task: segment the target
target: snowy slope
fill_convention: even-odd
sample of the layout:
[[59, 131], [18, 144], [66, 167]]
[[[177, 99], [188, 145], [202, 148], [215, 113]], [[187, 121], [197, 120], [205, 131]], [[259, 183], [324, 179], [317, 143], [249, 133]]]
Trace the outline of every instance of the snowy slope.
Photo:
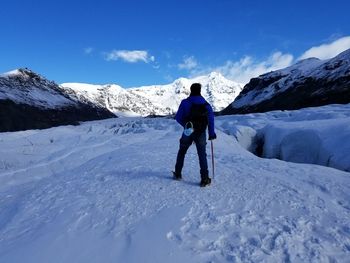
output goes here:
[[[324, 131], [335, 122], [342, 123], [350, 114], [348, 105], [311, 109], [307, 112], [280, 112], [242, 116], [227, 116], [217, 118], [218, 138], [214, 143], [216, 171], [214, 182], [210, 187], [202, 189], [198, 186], [199, 172], [195, 148], [191, 147], [186, 158], [183, 182], [173, 181], [169, 176], [174, 164], [181, 128], [171, 119], [142, 119], [128, 118], [89, 122], [76, 127], [69, 126], [40, 130], [0, 134], [0, 262], [225, 262], [347, 262], [350, 256], [350, 173], [318, 165], [290, 163], [274, 159], [261, 159], [245, 150], [254, 130], [281, 123], [323, 120], [323, 127], [316, 127], [320, 131]], [[332, 137], [341, 140], [331, 148], [349, 161], [350, 154], [337, 147], [342, 143], [349, 146], [349, 140], [342, 141], [348, 130], [338, 130]]]
[[189, 95], [191, 83], [198, 82], [202, 84], [202, 94], [213, 107], [214, 111], [219, 111], [226, 107], [239, 93], [242, 89], [242, 85], [234, 82], [223, 77], [221, 74], [213, 72], [207, 76], [203, 76], [192, 79], [181, 78], [168, 85], [160, 85], [146, 86], [127, 89], [124, 89], [116, 85], [95, 85], [80, 83], [64, 83], [61, 85], [65, 91], [74, 96], [79, 100], [85, 100], [105, 107], [117, 115], [129, 114], [142, 116], [155, 115], [167, 115], [175, 113], [182, 99], [186, 98]]
[[256, 78], [251, 79], [239, 95], [229, 107], [223, 111], [226, 114], [239, 113], [262, 112], [281, 109], [297, 109], [310, 106], [317, 106], [335, 103], [350, 103], [350, 49], [329, 60], [320, 60], [316, 58], [311, 58], [300, 61], [290, 67], [264, 74]]
[[44, 108], [56, 108], [75, 105], [76, 103], [72, 100], [60, 89], [56, 83], [48, 80], [28, 69], [18, 69], [0, 75], [0, 100], [4, 100], [7, 99], [19, 103], [36, 106]]
[[237, 108], [248, 105], [253, 105], [265, 100], [272, 98], [277, 92], [282, 92], [290, 88], [294, 84], [295, 80], [309, 74], [312, 74], [312, 71], [317, 67], [322, 64], [322, 61], [316, 58], [310, 58], [298, 62], [296, 64], [286, 68], [262, 75], [261, 78], [265, 78], [271, 83], [262, 89], [252, 89], [246, 96], [242, 96], [241, 98], [234, 102], [232, 106]]

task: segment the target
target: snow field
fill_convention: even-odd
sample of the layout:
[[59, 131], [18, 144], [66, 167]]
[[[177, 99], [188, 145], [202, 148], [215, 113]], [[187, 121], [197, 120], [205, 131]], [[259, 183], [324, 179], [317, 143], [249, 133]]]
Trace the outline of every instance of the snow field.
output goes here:
[[[349, 173], [331, 168], [310, 164], [289, 163], [275, 159], [261, 159], [247, 151], [244, 147], [253, 145], [249, 139], [254, 138], [254, 132], [265, 126], [268, 119], [287, 120], [304, 118], [306, 113], [275, 113], [275, 119], [270, 115], [217, 117], [218, 139], [214, 141], [216, 173], [212, 186], [203, 189], [199, 187], [199, 167], [194, 145], [190, 148], [186, 158], [183, 173], [184, 180], [180, 182], [172, 180], [170, 172], [174, 166], [181, 129], [172, 119], [136, 119], [130, 118], [89, 122], [76, 127], [68, 126], [49, 129], [0, 134], [0, 262], [269, 262], [347, 262], [350, 254], [350, 180]], [[313, 118], [336, 112], [342, 116], [346, 108], [312, 109]], [[208, 144], [208, 162], [210, 167], [210, 144]], [[241, 132], [241, 137], [237, 137], [237, 130]]]

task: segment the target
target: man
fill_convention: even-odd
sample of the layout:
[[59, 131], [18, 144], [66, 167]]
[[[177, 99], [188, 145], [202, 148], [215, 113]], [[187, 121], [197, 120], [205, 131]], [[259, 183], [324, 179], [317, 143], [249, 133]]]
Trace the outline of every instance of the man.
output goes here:
[[[193, 142], [196, 144], [200, 167], [200, 171], [201, 179], [200, 186], [205, 187], [211, 183], [211, 179], [208, 175], [208, 168], [206, 150], [206, 130], [208, 126], [209, 140], [217, 139], [214, 128], [214, 116], [212, 108], [208, 102], [201, 96], [201, 84], [197, 83], [193, 83], [190, 88], [191, 92], [189, 97], [183, 100], [180, 105], [175, 118], [177, 122], [185, 128], [185, 130], [180, 140], [180, 144], [175, 167], [174, 177], [177, 181], [182, 179], [182, 170], [184, 163], [184, 159], [187, 151]], [[192, 130], [186, 128], [193, 128], [193, 132], [187, 132]]]

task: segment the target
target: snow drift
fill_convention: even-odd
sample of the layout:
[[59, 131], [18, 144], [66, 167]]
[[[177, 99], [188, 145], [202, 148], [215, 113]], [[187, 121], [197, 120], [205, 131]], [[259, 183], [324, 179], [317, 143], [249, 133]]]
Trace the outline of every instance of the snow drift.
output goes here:
[[261, 157], [268, 158], [275, 158], [291, 162], [315, 164], [327, 166], [350, 172], [350, 103], [342, 106], [338, 105], [332, 105], [315, 108], [307, 108], [296, 111], [276, 111], [258, 114], [236, 115], [232, 116], [229, 121], [219, 121], [220, 127], [227, 133], [234, 136], [242, 147]]

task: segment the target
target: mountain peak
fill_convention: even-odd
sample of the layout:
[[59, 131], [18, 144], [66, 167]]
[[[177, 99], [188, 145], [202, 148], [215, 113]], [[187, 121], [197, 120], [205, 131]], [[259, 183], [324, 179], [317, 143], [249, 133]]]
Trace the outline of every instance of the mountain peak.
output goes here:
[[208, 77], [209, 79], [220, 78], [224, 78], [224, 76], [219, 72], [214, 71], [210, 73], [209, 73]]
[[294, 65], [295, 66], [306, 64], [316, 62], [322, 61], [318, 58], [314, 57], [310, 57], [310, 58], [303, 59], [296, 62]]
[[16, 77], [21, 77], [27, 79], [43, 79], [43, 77], [31, 70], [27, 68], [18, 68], [20, 69], [11, 70], [13, 71], [6, 72], [0, 75], [2, 77], [9, 77], [7, 78]]

